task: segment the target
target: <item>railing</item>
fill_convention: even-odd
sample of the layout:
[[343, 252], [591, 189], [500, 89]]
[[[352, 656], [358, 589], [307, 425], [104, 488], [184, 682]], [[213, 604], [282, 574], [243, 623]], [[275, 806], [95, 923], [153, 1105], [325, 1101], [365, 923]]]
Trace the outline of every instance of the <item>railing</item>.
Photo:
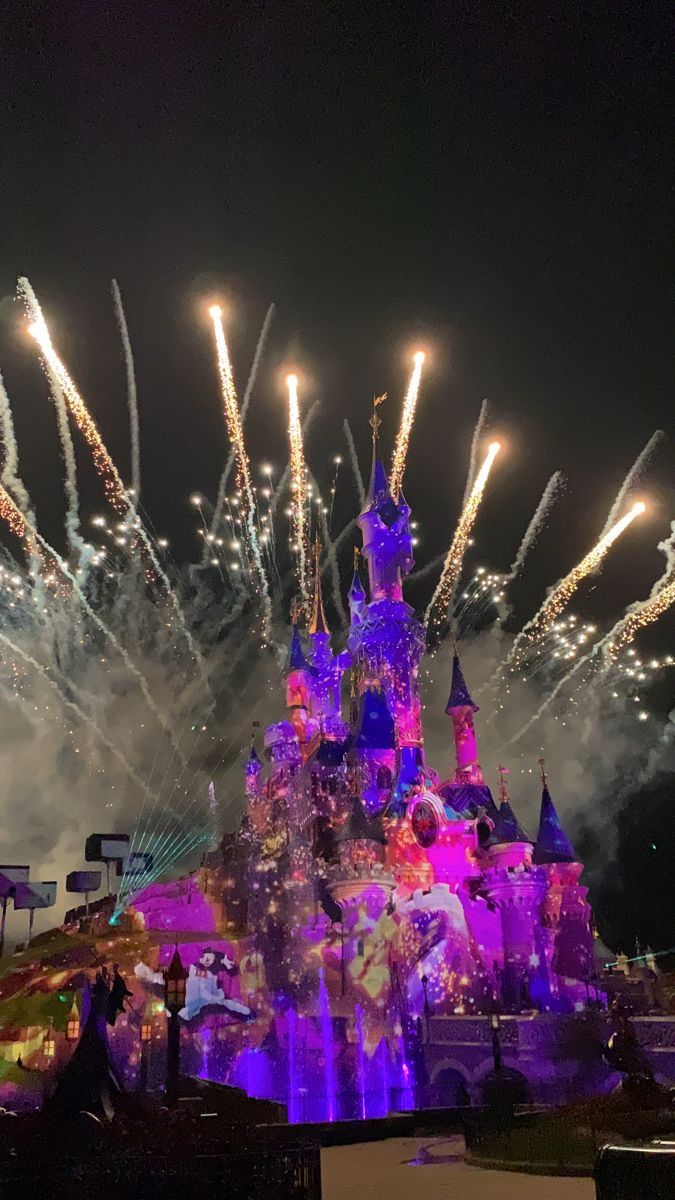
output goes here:
[[169, 1145], [166, 1154], [110, 1147], [107, 1153], [84, 1157], [67, 1154], [40, 1167], [34, 1163], [0, 1163], [0, 1194], [4, 1200], [91, 1200], [118, 1200], [122, 1196], [140, 1195], [144, 1200], [185, 1200], [186, 1196], [196, 1195], [204, 1200], [276, 1200], [321, 1200], [320, 1150], [318, 1146], [275, 1146], [271, 1148], [256, 1144], [239, 1153], [218, 1153], [184, 1156], [172, 1154]]

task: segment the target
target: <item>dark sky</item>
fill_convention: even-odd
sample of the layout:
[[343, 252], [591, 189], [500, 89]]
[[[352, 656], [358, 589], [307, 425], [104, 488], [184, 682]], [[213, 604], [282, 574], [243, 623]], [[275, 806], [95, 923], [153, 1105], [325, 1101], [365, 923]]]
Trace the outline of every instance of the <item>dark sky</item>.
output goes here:
[[[17, 274], [27, 273], [45, 304], [63, 351], [125, 472], [128, 468], [123, 372], [109, 297], [110, 276], [120, 280], [135, 350], [142, 410], [145, 500], [157, 523], [194, 550], [184, 496], [196, 487], [213, 494], [225, 446], [208, 336], [198, 301], [220, 289], [233, 300], [232, 350], [243, 383], [267, 304], [274, 299], [279, 313], [251, 424], [251, 457], [283, 460], [283, 401], [274, 372], [293, 358], [309, 372], [306, 399], [321, 398], [322, 418], [311, 455], [318, 474], [341, 444], [341, 418], [350, 416], [363, 456], [367, 453], [366, 407], [373, 390], [390, 390], [389, 428], [395, 428], [408, 351], [418, 338], [432, 350], [407, 483], [429, 554], [447, 544], [463, 487], [468, 442], [482, 396], [494, 401], [494, 426], [510, 439], [480, 535], [493, 566], [506, 566], [551, 469], [563, 467], [572, 487], [531, 576], [538, 590], [590, 543], [627, 468], [653, 429], [670, 421], [672, 387], [671, 184], [670, 30], [662, 4], [473, 4], [131, 3], [9, 3], [3, 9], [0, 84], [0, 199], [2, 327], [0, 357], [17, 413], [24, 469], [49, 522], [62, 507], [53, 418], [10, 299]], [[618, 574], [632, 576], [626, 599], [647, 588], [661, 565], [652, 548], [674, 509], [671, 448], [663, 451], [651, 477], [658, 511], [645, 533], [631, 538]]]
[[[506, 568], [551, 470], [565, 469], [571, 484], [516, 596], [524, 611], [589, 547], [628, 468], [654, 428], [672, 425], [672, 27], [665, 3], [373, 3], [187, 3], [6, 0], [0, 15], [0, 362], [15, 408], [22, 464], [44, 530], [57, 538], [64, 505], [54, 416], [13, 296], [17, 274], [28, 274], [53, 325], [55, 341], [82, 387], [125, 476], [129, 467], [124, 378], [109, 291], [112, 275], [121, 283], [135, 353], [143, 429], [144, 500], [159, 530], [171, 534], [180, 554], [198, 554], [187, 497], [195, 488], [214, 495], [226, 446], [203, 300], [219, 293], [231, 303], [230, 337], [237, 376], [243, 385], [268, 303], [279, 310], [250, 421], [251, 459], [285, 460], [284, 406], [278, 368], [294, 361], [306, 374], [302, 403], [319, 397], [323, 411], [308, 453], [315, 471], [325, 480], [348, 415], [365, 461], [369, 396], [389, 388], [385, 432], [394, 433], [410, 348], [422, 341], [431, 351], [405, 488], [422, 524], [422, 558], [447, 547], [459, 508], [472, 429], [484, 395], [493, 400], [494, 427], [509, 445], [485, 505], [478, 541], [491, 567]], [[662, 568], [655, 546], [675, 512], [672, 444], [665, 446], [646, 480], [654, 511], [617, 552], [588, 608], [607, 618], [647, 591]], [[80, 454], [86, 508], [100, 503], [86, 456]]]

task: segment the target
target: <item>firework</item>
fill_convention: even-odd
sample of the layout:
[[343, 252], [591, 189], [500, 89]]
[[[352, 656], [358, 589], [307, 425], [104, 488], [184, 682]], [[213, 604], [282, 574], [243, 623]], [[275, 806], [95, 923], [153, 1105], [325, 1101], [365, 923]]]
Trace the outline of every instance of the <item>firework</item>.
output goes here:
[[[243, 398], [240, 421], [243, 428], [265, 347], [276, 309], [274, 304], [270, 304], [257, 343], [253, 361]], [[227, 484], [235, 461], [235, 450], [232, 446], [219, 482], [217, 497], [209, 532], [213, 535], [217, 534], [222, 518], [223, 509], [225, 504]], [[208, 552], [208, 548], [205, 543], [204, 552], [204, 561]]]
[[345, 419], [343, 423], [343, 428], [349, 451], [351, 464], [358, 496], [360, 510], [363, 510], [365, 503], [365, 489], [352, 432], [349, 422]]
[[492, 442], [489, 447], [486, 456], [469, 494], [469, 498], [463, 509], [449, 550], [446, 556], [441, 576], [425, 615], [426, 623], [428, 627], [432, 621], [440, 626], [452, 602], [462, 568], [466, 547], [477, 516], [484, 491], [495, 459], [501, 448], [500, 442]]
[[242, 424], [222, 319], [222, 312], [219, 306], [213, 305], [209, 310], [213, 323], [226, 426], [235, 457], [237, 487], [243, 501], [243, 522], [246, 547], [251, 563], [258, 578], [264, 616], [263, 636], [267, 640], [271, 633], [271, 606], [268, 581], [261, 555], [256, 524], [256, 502], [251, 478], [250, 465], [244, 439]]
[[18, 281], [33, 318], [28, 331], [37, 343], [44, 360], [65, 396], [69, 408], [91, 451], [96, 469], [102, 480], [107, 499], [118, 514], [127, 515], [130, 505], [125, 488], [118, 471], [104, 444], [97, 427], [83, 399], [53, 345], [47, 325], [35, 296], [26, 279]]
[[415, 413], [425, 355], [421, 350], [414, 354], [414, 365], [404, 402], [399, 429], [393, 454], [390, 478], [390, 489], [394, 499], [398, 498], [401, 490], [406, 463], [409, 440]]
[[487, 399], [483, 399], [479, 413], [478, 419], [473, 433], [470, 451], [469, 463], [462, 502], [462, 509], [466, 506], [476, 475], [478, 452], [482, 437], [488, 422], [489, 412], [489, 403]]
[[303, 437], [299, 414], [298, 391], [298, 379], [296, 374], [289, 374], [286, 380], [288, 392], [291, 487], [291, 523], [293, 542], [297, 553], [299, 590], [303, 606], [307, 609], [309, 603], [307, 581], [308, 542], [309, 535], [307, 525], [307, 472], [304, 455]]
[[675, 601], [675, 521], [668, 539], [659, 544], [659, 548], [666, 557], [666, 570], [656, 582], [647, 598], [632, 605], [606, 636], [601, 643], [606, 663], [611, 661], [633, 641], [638, 632], [660, 618]]
[[622, 485], [608, 514], [604, 527], [601, 532], [601, 537], [607, 535], [614, 524], [619, 518], [619, 514], [632, 487], [637, 483], [649, 461], [664, 437], [664, 431], [656, 430], [643, 448], [626, 476]]
[[535, 642], [553, 623], [565, 608], [583, 580], [599, 567], [612, 546], [621, 535], [646, 508], [644, 502], [636, 502], [625, 516], [617, 521], [578, 564], [555, 586], [538, 611], [517, 637], [505, 666], [516, 666], [522, 661], [524, 653], [524, 645]]
[[522, 569], [526, 559], [542, 530], [552, 507], [561, 494], [565, 481], [565, 477], [561, 471], [556, 471], [549, 480], [523, 537], [514, 560], [504, 581], [511, 582], [516, 578]]
[[128, 329], [120, 291], [117, 281], [112, 279], [111, 289], [116, 317], [123, 348], [127, 381], [127, 395], [130, 429], [131, 457], [131, 482], [134, 499], [137, 506], [139, 501], [141, 484], [140, 467], [140, 427], [134, 361]]
[[[96, 469], [103, 482], [106, 495], [114, 510], [120, 515], [129, 519], [157, 578], [161, 580], [171, 601], [176, 617], [205, 682], [203, 666], [193, 638], [187, 626], [180, 604], [149, 537], [135, 513], [134, 507], [115, 464], [102, 439], [95, 422], [75, 384], [53, 346], [48, 328], [35, 294], [27, 279], [23, 278], [18, 281], [20, 290], [34, 319], [29, 327], [29, 331], [39, 346], [45, 362], [62, 390], [71, 412], [91, 451]], [[136, 536], [132, 536], [132, 549], [136, 542]]]

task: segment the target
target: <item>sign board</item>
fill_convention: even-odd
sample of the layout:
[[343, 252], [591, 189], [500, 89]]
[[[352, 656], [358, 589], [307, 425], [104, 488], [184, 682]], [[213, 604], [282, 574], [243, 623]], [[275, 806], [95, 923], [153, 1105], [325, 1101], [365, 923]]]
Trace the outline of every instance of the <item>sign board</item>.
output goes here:
[[66, 878], [66, 891], [70, 893], [75, 893], [86, 894], [97, 891], [101, 885], [101, 871], [76, 870], [69, 873]]
[[92, 834], [86, 839], [85, 848], [85, 862], [109, 862], [125, 859], [129, 852], [130, 836], [126, 834]]
[[21, 866], [0, 864], [0, 900], [5, 900], [12, 895], [15, 885], [20, 882], [26, 883], [29, 878], [29, 866]]
[[141, 875], [148, 874], [152, 870], [154, 861], [152, 853], [143, 852], [135, 852], [127, 856], [124, 861], [118, 865], [117, 871], [118, 875]]
[[14, 906], [17, 910], [25, 909], [30, 910], [42, 908], [49, 908], [56, 903], [57, 881], [41, 882], [26, 882], [20, 881], [15, 885]]

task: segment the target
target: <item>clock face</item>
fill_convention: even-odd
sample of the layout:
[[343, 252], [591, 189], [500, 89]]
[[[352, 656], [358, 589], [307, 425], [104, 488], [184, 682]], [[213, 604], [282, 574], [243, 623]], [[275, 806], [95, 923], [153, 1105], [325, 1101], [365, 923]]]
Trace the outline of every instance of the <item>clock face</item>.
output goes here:
[[419, 844], [424, 848], [430, 847], [435, 841], [438, 835], [439, 827], [438, 819], [434, 810], [427, 801], [422, 800], [415, 806], [412, 816], [412, 826], [414, 834]]

